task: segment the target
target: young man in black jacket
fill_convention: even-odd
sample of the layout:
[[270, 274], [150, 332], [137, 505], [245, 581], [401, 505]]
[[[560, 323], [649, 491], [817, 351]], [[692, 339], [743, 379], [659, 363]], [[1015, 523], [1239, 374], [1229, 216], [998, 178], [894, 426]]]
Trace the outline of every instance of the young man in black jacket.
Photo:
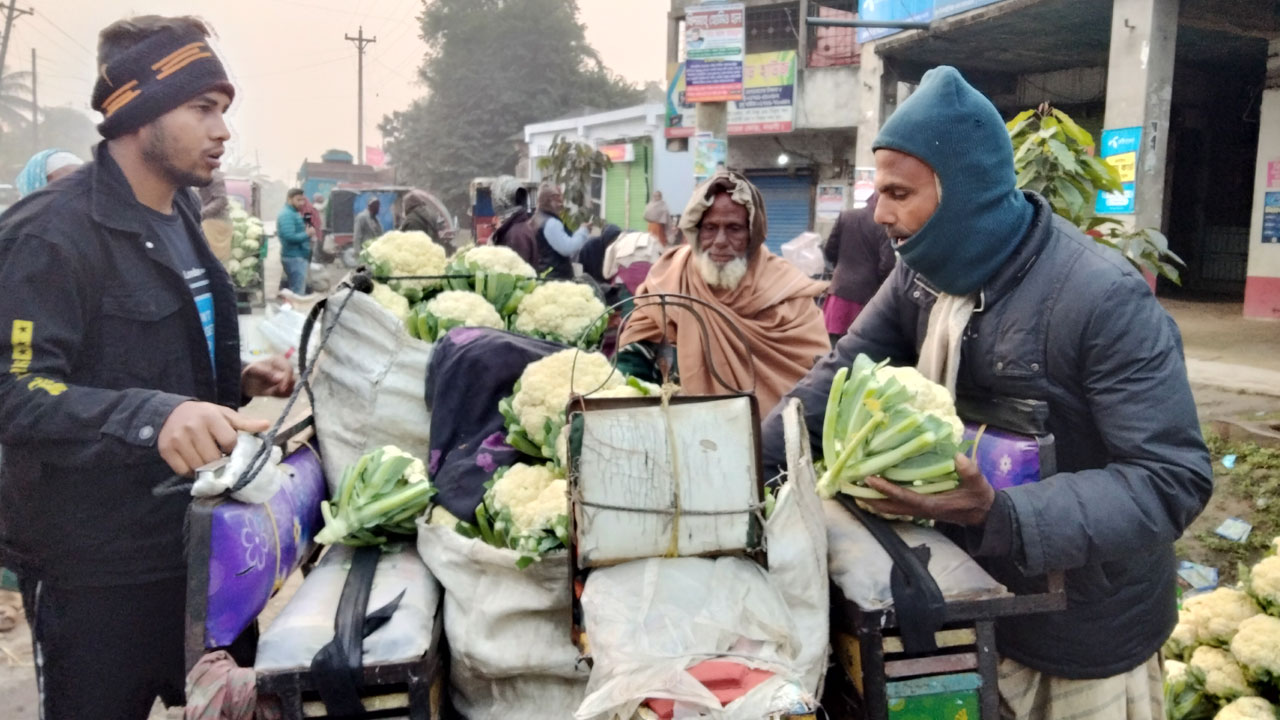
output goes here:
[[241, 368], [236, 307], [231, 282], [201, 236], [199, 202], [189, 187], [209, 184], [229, 135], [222, 116], [235, 94], [220, 63], [207, 45], [208, 29], [197, 19], [147, 16], [112, 24], [100, 34], [97, 81], [91, 104], [104, 115], [94, 160], [59, 184], [25, 198], [0, 217], [0, 488], [0, 562], [17, 569], [33, 634], [42, 718], [146, 718], [157, 695], [169, 705], [183, 701], [185, 570], [182, 529], [189, 498], [184, 494], [157, 496], [151, 491], [174, 474], [185, 476], [233, 449], [239, 431], [264, 432], [268, 424], [236, 412], [246, 395], [288, 395], [294, 383], [291, 366], [280, 357]]

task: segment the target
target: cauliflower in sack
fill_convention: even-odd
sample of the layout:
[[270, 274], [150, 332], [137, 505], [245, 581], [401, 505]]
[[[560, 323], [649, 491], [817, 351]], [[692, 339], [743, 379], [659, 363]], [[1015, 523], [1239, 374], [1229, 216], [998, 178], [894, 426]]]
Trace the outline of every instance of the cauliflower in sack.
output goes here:
[[522, 568], [540, 559], [546, 553], [568, 545], [568, 515], [567, 482], [552, 465], [529, 465], [518, 463], [512, 466], [500, 469], [489, 483], [483, 500], [476, 510], [476, 527], [460, 524], [459, 531], [498, 547], [516, 550], [521, 554], [516, 566]]
[[432, 299], [414, 306], [406, 321], [407, 329], [412, 336], [433, 343], [454, 327], [485, 327], [503, 330], [504, 324], [497, 312], [484, 298], [471, 291], [443, 291]]
[[1249, 571], [1246, 583], [1247, 591], [1268, 614], [1280, 616], [1280, 556], [1273, 555], [1264, 558]]
[[529, 293], [519, 302], [512, 329], [518, 333], [590, 349], [597, 347], [607, 325], [606, 308], [591, 288], [583, 284], [565, 281], [555, 281], [542, 284]]
[[447, 267], [448, 287], [457, 290], [472, 290], [486, 299], [505, 318], [510, 318], [516, 311], [523, 298], [537, 286], [535, 269], [509, 247], [485, 245], [468, 248], [456, 254]]
[[441, 281], [437, 279], [394, 279], [403, 276], [443, 276], [447, 260], [444, 248], [434, 242], [427, 233], [416, 231], [389, 231], [366, 245], [362, 252], [362, 259], [373, 268], [375, 278], [385, 279], [391, 289], [402, 294], [412, 303], [420, 301], [426, 292], [438, 288]]
[[1190, 672], [1195, 674], [1201, 681], [1204, 691], [1209, 695], [1229, 701], [1237, 698], [1256, 694], [1249, 686], [1242, 669], [1231, 654], [1224, 650], [1208, 646], [1202, 646], [1195, 649], [1188, 666]]
[[401, 322], [405, 321], [409, 314], [410, 308], [408, 300], [402, 295], [393, 291], [386, 285], [375, 281], [373, 289], [370, 294], [373, 299], [390, 312]]
[[529, 364], [514, 387], [514, 394], [503, 400], [499, 408], [505, 418], [508, 431], [507, 442], [524, 454], [539, 458], [552, 459], [557, 457], [555, 442], [565, 422], [565, 407], [574, 394], [601, 393], [631, 384], [644, 394], [640, 383], [617, 372], [602, 354], [566, 349]]
[[1280, 689], [1280, 619], [1267, 615], [1257, 614], [1239, 623], [1238, 630], [1230, 643], [1230, 652], [1245, 671], [1245, 676], [1254, 684]]
[[1228, 587], [1219, 587], [1209, 593], [1192, 597], [1184, 602], [1183, 608], [1190, 613], [1190, 621], [1197, 631], [1196, 640], [1198, 644], [1226, 647], [1230, 643], [1242, 621], [1261, 613], [1260, 608], [1247, 594], [1237, 589]]
[[1276, 720], [1278, 716], [1276, 707], [1266, 700], [1259, 697], [1244, 697], [1233, 701], [1224, 707], [1214, 716], [1215, 720]]
[[456, 527], [460, 520], [441, 505], [434, 505], [428, 515], [428, 524], [433, 526]]
[[1203, 691], [1203, 675], [1199, 673], [1192, 673], [1186, 663], [1173, 660], [1166, 661], [1163, 688], [1166, 717], [1177, 720], [1188, 720], [1212, 717], [1218, 704]]
[[460, 261], [473, 271], [482, 270], [491, 273], [503, 273], [525, 278], [536, 278], [536, 271], [521, 256], [509, 247], [489, 245], [482, 245], [473, 247], [455, 257], [455, 262]]

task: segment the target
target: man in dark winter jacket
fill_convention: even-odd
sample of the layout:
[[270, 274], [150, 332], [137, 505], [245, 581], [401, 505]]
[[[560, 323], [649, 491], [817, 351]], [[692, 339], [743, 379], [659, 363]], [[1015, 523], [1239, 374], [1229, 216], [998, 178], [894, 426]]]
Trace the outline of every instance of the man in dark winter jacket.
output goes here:
[[147, 16], [116, 23], [101, 32], [92, 106], [104, 115], [94, 160], [63, 181], [23, 199], [0, 218], [0, 493], [0, 563], [18, 571], [33, 637], [42, 718], [53, 720], [92, 718], [146, 719], [158, 694], [169, 705], [183, 702], [186, 577], [182, 531], [189, 498], [185, 493], [155, 495], [152, 491], [175, 475], [185, 475], [233, 450], [240, 432], [263, 432], [269, 424], [236, 412], [246, 395], [288, 395], [293, 385], [292, 369], [282, 357], [241, 368], [235, 295], [230, 280], [201, 237], [199, 200], [188, 188], [209, 183], [229, 134], [222, 117], [235, 92], [207, 44], [208, 30], [196, 19]]
[[[1186, 375], [1179, 331], [1138, 272], [1119, 254], [1094, 242], [1053, 212], [1043, 198], [1016, 189], [1012, 151], [1002, 119], [992, 104], [947, 66], [927, 72], [917, 90], [891, 115], [874, 142], [879, 200], [875, 217], [893, 239], [902, 260], [838, 345], [788, 395], [802, 400], [815, 445], [820, 445], [824, 407], [834, 373], [861, 353], [899, 365], [915, 365], [962, 396], [1009, 396], [1047, 402], [1049, 431], [1055, 436], [1058, 474], [996, 493], [970, 460], [956, 456], [959, 489], [935, 495], [918, 495], [874, 477], [867, 482], [888, 499], [868, 502], [879, 512], [934, 519], [1014, 593], [1043, 591], [1050, 571], [1066, 571], [1067, 610], [1012, 618], [997, 622], [1001, 696], [1015, 718], [1099, 717], [1162, 718], [1159, 649], [1176, 621], [1174, 541], [1201, 511], [1212, 491], [1212, 474]], [[785, 459], [780, 411], [776, 408], [765, 421], [765, 462], [773, 468]]]
[[896, 256], [884, 228], [875, 222], [874, 215], [879, 196], [873, 194], [863, 208], [841, 212], [823, 250], [826, 260], [834, 265], [834, 272], [828, 296], [823, 308], [824, 320], [833, 345], [844, 335], [863, 308], [891, 273], [896, 262]]
[[538, 261], [533, 265], [540, 276], [545, 272], [548, 279], [571, 280], [575, 277], [572, 261], [589, 237], [590, 228], [585, 222], [570, 236], [559, 216], [564, 207], [563, 190], [552, 182], [545, 182], [540, 186], [537, 200], [538, 210], [529, 222], [535, 234], [535, 248]]

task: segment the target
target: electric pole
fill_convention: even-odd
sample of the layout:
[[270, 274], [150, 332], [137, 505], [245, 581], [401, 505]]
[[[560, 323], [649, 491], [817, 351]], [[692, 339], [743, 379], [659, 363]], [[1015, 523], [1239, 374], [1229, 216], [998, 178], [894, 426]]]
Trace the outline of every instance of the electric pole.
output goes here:
[[354, 42], [358, 50], [358, 142], [358, 164], [364, 165], [363, 120], [363, 58], [366, 46], [376, 42], [376, 37], [367, 38], [363, 36], [363, 28], [359, 26], [357, 37], [345, 35], [346, 40]]
[[16, 18], [22, 15], [31, 15], [35, 12], [30, 9], [24, 10], [16, 7], [16, 0], [9, 0], [7, 8], [4, 8], [5, 16], [4, 34], [0, 41], [0, 72], [3, 68], [8, 46], [11, 35], [11, 30], [13, 22]]

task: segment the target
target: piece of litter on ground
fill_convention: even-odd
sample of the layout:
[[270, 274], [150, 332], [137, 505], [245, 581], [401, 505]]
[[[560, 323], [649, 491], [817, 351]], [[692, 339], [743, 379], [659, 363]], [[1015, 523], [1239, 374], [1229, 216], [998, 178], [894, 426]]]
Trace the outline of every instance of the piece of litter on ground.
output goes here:
[[1244, 542], [1249, 535], [1252, 529], [1252, 525], [1246, 521], [1242, 519], [1234, 517], [1229, 517], [1215, 530], [1216, 534], [1226, 539], [1236, 542]]
[[1223, 457], [1221, 461], [1222, 464], [1225, 468], [1230, 469], [1234, 467], [1237, 457], [1235, 454], [1230, 454]]
[[1215, 588], [1218, 584], [1218, 572], [1216, 568], [1189, 561], [1181, 561], [1178, 573], [1179, 577], [1189, 584], [1193, 590], [1207, 590]]

